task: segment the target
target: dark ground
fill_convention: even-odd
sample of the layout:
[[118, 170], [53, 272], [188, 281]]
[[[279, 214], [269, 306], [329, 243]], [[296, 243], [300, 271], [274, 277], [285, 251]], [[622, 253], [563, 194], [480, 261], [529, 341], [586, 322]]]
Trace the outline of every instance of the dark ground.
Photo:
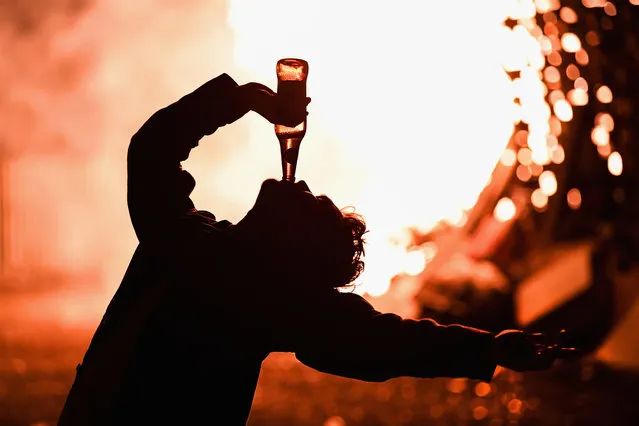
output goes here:
[[[519, 374], [503, 371], [489, 387], [478, 382], [462, 380], [424, 380], [401, 378], [378, 384], [360, 382], [322, 374], [300, 364], [290, 354], [274, 354], [265, 361], [249, 426], [274, 425], [374, 426], [389, 425], [498, 425], [591, 426], [639, 426], [639, 376], [613, 371], [601, 365], [582, 361], [556, 365], [553, 370], [541, 373]], [[90, 331], [66, 328], [43, 323], [30, 325], [2, 321], [0, 328], [0, 426], [53, 426], [74, 376], [74, 368], [81, 358], [90, 337]], [[211, 424], [225, 424], [212, 413]]]

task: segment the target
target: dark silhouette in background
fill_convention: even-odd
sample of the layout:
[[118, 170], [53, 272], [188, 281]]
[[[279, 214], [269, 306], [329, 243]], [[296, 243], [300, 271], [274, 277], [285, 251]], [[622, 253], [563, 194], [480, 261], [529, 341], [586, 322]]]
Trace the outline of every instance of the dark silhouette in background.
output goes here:
[[248, 418], [262, 362], [271, 352], [293, 352], [302, 363], [324, 372], [366, 381], [383, 381], [397, 377], [463, 377], [490, 381], [497, 364], [518, 371], [547, 369], [566, 349], [552, 345], [545, 335], [509, 330], [497, 334], [458, 325], [443, 326], [429, 319], [414, 320], [376, 311], [364, 298], [344, 290], [362, 272], [366, 224], [358, 214], [339, 210], [327, 196], [314, 196], [304, 182], [293, 183], [265, 180], [252, 210], [237, 224], [217, 219], [211, 212], [196, 210], [189, 196], [196, 182], [180, 165], [203, 136], [237, 120], [252, 109], [272, 123], [296, 124], [307, 114], [302, 104], [283, 115], [282, 100], [268, 88], [258, 83], [239, 85], [224, 73], [171, 105], [155, 113], [132, 138], [128, 154], [128, 205], [139, 244], [121, 285], [110, 304], [77, 373], [58, 425], [209, 424], [242, 425]]

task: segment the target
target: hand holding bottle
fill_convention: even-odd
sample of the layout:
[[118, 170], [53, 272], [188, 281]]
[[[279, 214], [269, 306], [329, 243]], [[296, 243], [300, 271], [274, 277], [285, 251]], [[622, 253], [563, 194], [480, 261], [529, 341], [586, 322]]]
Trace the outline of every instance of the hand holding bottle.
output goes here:
[[[237, 87], [239, 100], [245, 104], [249, 110], [254, 111], [266, 119], [271, 123], [284, 125], [295, 126], [304, 121], [307, 115], [306, 106], [310, 103], [311, 99], [307, 97], [296, 101], [277, 94], [267, 86], [263, 84], [255, 82], [251, 82]], [[295, 102], [291, 107], [291, 102]]]

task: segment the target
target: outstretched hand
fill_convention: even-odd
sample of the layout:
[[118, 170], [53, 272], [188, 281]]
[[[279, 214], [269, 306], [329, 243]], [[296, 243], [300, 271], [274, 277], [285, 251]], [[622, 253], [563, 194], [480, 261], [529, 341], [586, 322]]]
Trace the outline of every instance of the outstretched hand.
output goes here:
[[506, 330], [499, 333], [495, 338], [494, 359], [497, 365], [519, 372], [549, 369], [557, 359], [568, 358], [576, 356], [580, 353], [576, 349], [563, 347], [558, 342], [552, 342], [547, 334], [539, 333], [529, 333], [519, 330]]
[[250, 110], [254, 111], [269, 121], [274, 124], [281, 124], [289, 126], [294, 126], [302, 122], [307, 115], [306, 106], [310, 103], [311, 99], [307, 97], [296, 104], [291, 99], [283, 99], [268, 87], [260, 83], [255, 82], [251, 82], [237, 87], [241, 99], [248, 106]]

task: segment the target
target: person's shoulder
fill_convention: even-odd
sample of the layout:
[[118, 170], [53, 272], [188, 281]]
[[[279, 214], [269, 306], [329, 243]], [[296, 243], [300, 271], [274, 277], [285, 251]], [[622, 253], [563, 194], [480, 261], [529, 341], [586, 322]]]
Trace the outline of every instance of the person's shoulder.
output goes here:
[[333, 299], [338, 307], [341, 309], [346, 309], [350, 310], [354, 313], [369, 314], [375, 311], [375, 308], [362, 296], [358, 294], [352, 292], [335, 290], [333, 295]]

